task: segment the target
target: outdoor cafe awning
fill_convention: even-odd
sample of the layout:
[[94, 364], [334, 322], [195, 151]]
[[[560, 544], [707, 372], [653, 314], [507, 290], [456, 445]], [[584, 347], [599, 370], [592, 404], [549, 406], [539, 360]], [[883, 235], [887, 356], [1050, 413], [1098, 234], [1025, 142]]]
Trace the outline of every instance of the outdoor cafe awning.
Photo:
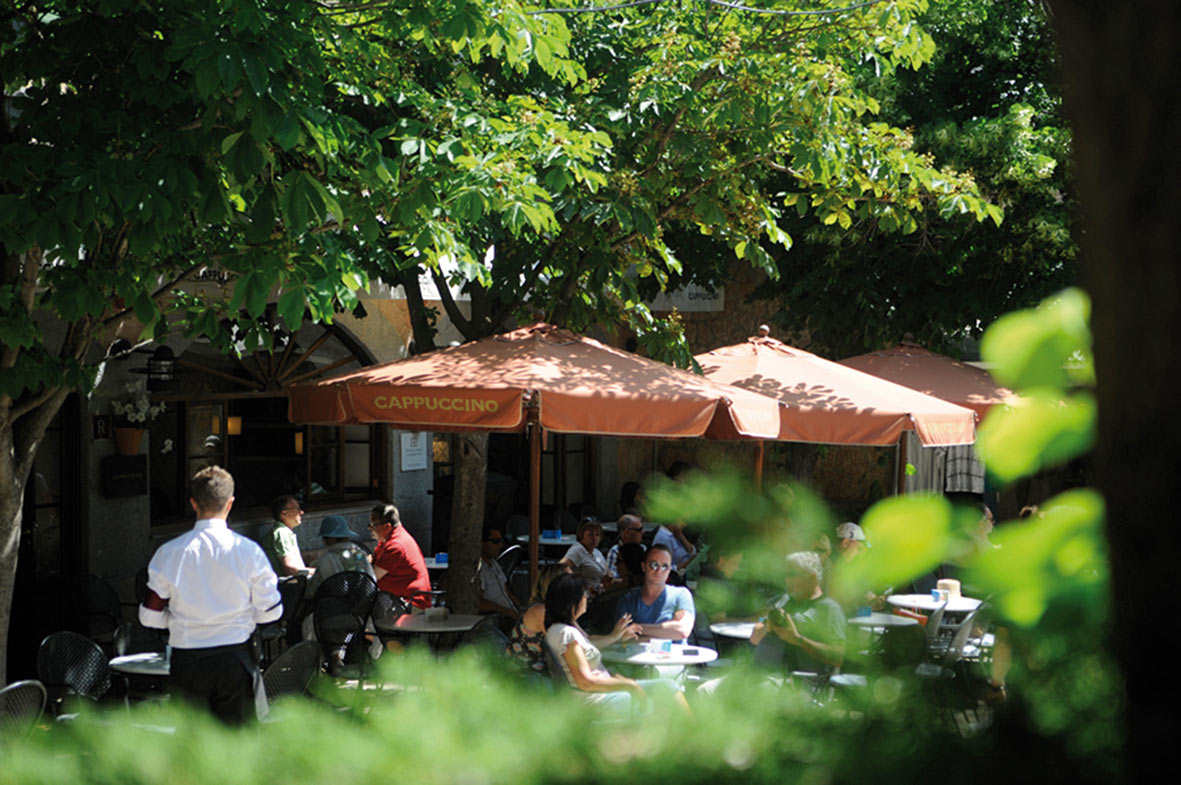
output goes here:
[[531, 423], [530, 549], [531, 579], [536, 579], [539, 531], [540, 431], [644, 437], [774, 438], [779, 432], [779, 405], [775, 400], [614, 348], [551, 325], [537, 324], [485, 339], [289, 388], [289, 420], [306, 424], [382, 423], [405, 430], [521, 432]]
[[752, 337], [745, 343], [716, 349], [696, 356], [707, 377], [776, 398], [781, 404], [778, 440], [833, 444], [876, 445], [896, 445], [903, 430], [914, 430], [925, 446], [972, 444], [975, 438], [975, 415], [973, 411], [825, 359], [768, 337]]
[[538, 324], [489, 338], [289, 388], [289, 417], [293, 422], [314, 424], [383, 423], [405, 430], [455, 430], [524, 431], [528, 402], [537, 407], [537, 420], [543, 429], [556, 432], [651, 437], [774, 438], [779, 430], [776, 401], [623, 351], [550, 325]]
[[905, 342], [897, 346], [841, 360], [840, 364], [881, 378], [957, 405], [974, 409], [982, 420], [992, 406], [1010, 401], [1016, 396], [1012, 391], [997, 384], [987, 371], [928, 350], [916, 344]]

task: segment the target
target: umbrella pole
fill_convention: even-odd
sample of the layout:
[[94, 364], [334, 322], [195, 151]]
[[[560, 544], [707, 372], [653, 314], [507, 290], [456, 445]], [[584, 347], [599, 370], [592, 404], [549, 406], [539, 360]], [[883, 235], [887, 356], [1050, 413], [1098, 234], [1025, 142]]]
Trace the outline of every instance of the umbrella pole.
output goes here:
[[897, 447], [898, 470], [897, 483], [897, 495], [902, 495], [906, 493], [906, 469], [908, 457], [907, 452], [907, 431], [903, 430], [900, 436]]
[[541, 429], [539, 421], [533, 420], [530, 424], [530, 508], [529, 512], [530, 522], [529, 558], [530, 562], [530, 587], [535, 586], [538, 578], [540, 524], [541, 446]]
[[755, 491], [761, 493], [762, 489], [763, 470], [764, 466], [765, 440], [757, 440], [756, 444], [754, 470], [754, 483]]

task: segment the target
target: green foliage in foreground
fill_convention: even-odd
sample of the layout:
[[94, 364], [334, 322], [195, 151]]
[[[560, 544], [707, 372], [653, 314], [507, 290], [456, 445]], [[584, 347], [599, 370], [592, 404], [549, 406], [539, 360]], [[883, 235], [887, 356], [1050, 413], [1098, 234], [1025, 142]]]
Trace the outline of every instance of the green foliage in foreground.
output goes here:
[[292, 700], [274, 706], [273, 721], [245, 730], [227, 729], [198, 713], [147, 704], [132, 711], [114, 708], [34, 733], [27, 741], [1, 751], [0, 783], [123, 783], [130, 785], [170, 783], [379, 782], [401, 777], [420, 783], [533, 783], [663, 781], [674, 775], [678, 782], [826, 782], [904, 776], [922, 749], [940, 750], [946, 765], [971, 752], [938, 728], [921, 701], [912, 700], [901, 684], [877, 692], [858, 718], [812, 705], [802, 693], [746, 685], [694, 703], [694, 717], [685, 719], [674, 707], [657, 707], [653, 716], [638, 720], [603, 715], [585, 706], [571, 692], [551, 693], [547, 686], [531, 686], [464, 653], [443, 661], [415, 653], [389, 658], [384, 676], [392, 686], [381, 691], [331, 690], [323, 702]]

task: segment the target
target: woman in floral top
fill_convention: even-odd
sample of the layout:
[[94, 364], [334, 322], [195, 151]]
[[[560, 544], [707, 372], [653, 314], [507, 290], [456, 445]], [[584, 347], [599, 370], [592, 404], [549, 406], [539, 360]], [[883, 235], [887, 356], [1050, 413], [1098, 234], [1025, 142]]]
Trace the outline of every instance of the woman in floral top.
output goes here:
[[543, 672], [547, 669], [544, 661], [542, 643], [545, 637], [544, 618], [544, 597], [550, 583], [559, 575], [568, 574], [571, 570], [568, 565], [559, 563], [543, 567], [533, 588], [528, 607], [521, 615], [520, 619], [509, 634], [508, 652], [518, 658], [532, 671]]

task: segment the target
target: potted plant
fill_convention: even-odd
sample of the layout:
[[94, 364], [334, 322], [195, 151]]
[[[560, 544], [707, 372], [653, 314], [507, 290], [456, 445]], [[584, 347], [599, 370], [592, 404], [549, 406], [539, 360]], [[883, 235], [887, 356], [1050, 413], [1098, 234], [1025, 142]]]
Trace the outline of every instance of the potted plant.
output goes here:
[[138, 454], [143, 435], [147, 425], [166, 409], [163, 403], [152, 405], [145, 392], [129, 386], [127, 398], [111, 400], [115, 416], [113, 431], [117, 454], [130, 456]]

